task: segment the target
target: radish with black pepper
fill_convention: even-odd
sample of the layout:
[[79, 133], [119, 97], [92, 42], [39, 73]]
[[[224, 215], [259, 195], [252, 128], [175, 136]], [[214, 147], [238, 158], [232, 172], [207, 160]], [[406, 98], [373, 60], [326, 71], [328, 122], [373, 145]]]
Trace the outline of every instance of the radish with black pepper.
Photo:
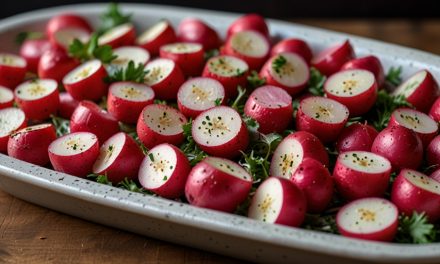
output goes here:
[[180, 68], [186, 76], [199, 76], [203, 69], [205, 63], [204, 54], [204, 50], [202, 45], [197, 43], [182, 42], [173, 43], [161, 46], [160, 51], [160, 57], [170, 59], [174, 61]]
[[60, 83], [63, 79], [65, 75], [75, 68], [80, 65], [79, 61], [69, 56], [66, 51], [58, 47], [51, 47], [42, 54], [38, 64], [38, 76], [41, 78], [48, 78], [53, 79]]
[[429, 143], [426, 149], [425, 156], [426, 154], [426, 162], [427, 160], [429, 166], [431, 166], [435, 165], [440, 166], [440, 135], [437, 136]]
[[7, 146], [9, 138], [9, 135], [15, 131], [20, 129], [26, 127], [27, 121], [25, 114], [22, 110], [17, 108], [9, 107], [10, 108], [0, 109], [0, 153], [7, 153]]
[[37, 73], [38, 69], [38, 65], [41, 57], [44, 52], [50, 49], [51, 45], [49, 41], [46, 39], [27, 39], [22, 45], [20, 49], [20, 56], [26, 60], [27, 64], [27, 70], [34, 73]]
[[329, 76], [334, 73], [340, 70], [343, 65], [350, 60], [354, 59], [355, 55], [354, 51], [349, 41], [347, 40], [342, 43], [337, 44], [326, 49], [317, 54], [311, 61], [312, 66], [319, 70], [323, 75]]
[[25, 76], [27, 67], [27, 63], [25, 59], [19, 56], [13, 54], [7, 53], [0, 53], [0, 85], [1, 85], [10, 89], [14, 89], [17, 85], [23, 81]]
[[372, 55], [362, 57], [353, 59], [347, 62], [342, 66], [340, 70], [345, 70], [360, 69], [367, 70], [374, 74], [377, 83], [379, 88], [381, 88], [385, 82], [385, 76], [383, 67], [380, 61], [376, 56]]
[[294, 53], [300, 56], [305, 60], [307, 64], [309, 64], [313, 56], [312, 51], [310, 47], [304, 40], [295, 38], [290, 38], [282, 40], [272, 47], [271, 52], [271, 56], [274, 56], [281, 53], [286, 52]]
[[154, 91], [157, 98], [167, 100], [172, 99], [176, 99], [177, 93], [180, 86], [184, 83], [185, 79], [183, 72], [180, 68], [174, 61], [169, 59], [160, 58], [152, 61], [148, 63], [145, 67], [145, 71], [147, 72], [145, 76], [144, 83], [151, 87]]
[[269, 39], [270, 35], [269, 34], [269, 29], [264, 17], [261, 16], [257, 14], [254, 14], [250, 13], [252, 14], [247, 14], [242, 16], [238, 18], [230, 24], [227, 30], [227, 39], [236, 33], [243, 31], [250, 30], [258, 31], [259, 32], [267, 38]]
[[194, 18], [186, 18], [180, 22], [177, 32], [177, 38], [179, 42], [189, 42], [202, 44], [205, 50], [209, 50], [214, 49], [219, 47], [221, 43], [220, 39], [216, 31], [204, 22], [198, 19]]
[[378, 134], [377, 130], [368, 124], [354, 123], [344, 128], [340, 134], [336, 142], [336, 148], [339, 154], [346, 151], [370, 151], [374, 140]]
[[161, 46], [171, 43], [176, 42], [177, 37], [175, 32], [172, 26], [169, 21], [165, 20], [161, 20], [153, 25], [147, 29], [141, 34], [140, 34], [136, 40], [136, 44], [150, 52], [153, 57], [159, 54], [159, 50]]
[[0, 86], [0, 110], [5, 108], [12, 107], [14, 102], [14, 93], [9, 88], [2, 86]]
[[103, 45], [108, 45], [115, 49], [116, 48], [124, 46], [129, 46], [134, 45], [136, 37], [135, 29], [133, 24], [129, 23], [125, 23], [110, 29], [100, 36], [98, 40], [98, 44], [102, 46]]
[[118, 56], [113, 60], [112, 60], [110, 64], [111, 66], [116, 68], [117, 69], [126, 68], [131, 60], [134, 64], [136, 66], [140, 64], [144, 65], [148, 64], [147, 63], [150, 59], [150, 53], [146, 50], [142, 48], [135, 46], [122, 46], [113, 50], [113, 55]]

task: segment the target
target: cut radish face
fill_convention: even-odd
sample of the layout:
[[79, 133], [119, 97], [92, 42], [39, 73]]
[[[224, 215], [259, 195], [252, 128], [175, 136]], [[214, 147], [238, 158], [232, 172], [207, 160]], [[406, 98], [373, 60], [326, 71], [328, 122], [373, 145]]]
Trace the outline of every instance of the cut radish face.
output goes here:
[[304, 196], [300, 189], [297, 187], [290, 181], [286, 179], [275, 177], [270, 177], [263, 182], [258, 188], [252, 200], [248, 213], [248, 217], [254, 219], [269, 223], [273, 223], [297, 227], [301, 225], [304, 220], [306, 211], [306, 201]]
[[127, 123], [136, 123], [140, 114], [145, 106], [153, 103], [155, 94], [153, 90], [146, 85], [137, 83], [129, 82], [118, 82], [111, 84], [108, 95], [107, 104], [108, 112], [113, 116], [119, 121]]
[[76, 132], [64, 136], [57, 139], [50, 144], [48, 150], [51, 163], [55, 170], [80, 177], [84, 177], [92, 172], [93, 165], [99, 154], [98, 138], [93, 134], [88, 132]]
[[169, 59], [164, 59], [156, 59], [150, 62], [146, 65], [145, 70], [147, 73], [145, 77], [144, 82], [153, 89], [157, 98], [162, 99], [175, 99], [177, 95], [178, 90], [185, 80], [183, 73], [179, 66], [173, 61]]
[[225, 96], [225, 91], [223, 85], [218, 81], [214, 79], [205, 77], [195, 77], [197, 78], [192, 78], [185, 82], [179, 89], [177, 96], [177, 100], [179, 109], [185, 116], [194, 118], [204, 111], [216, 106], [216, 101], [223, 103]]
[[139, 65], [140, 64], [145, 65], [150, 59], [150, 53], [146, 50], [142, 48], [135, 46], [122, 46], [124, 47], [120, 47], [113, 50], [113, 54], [117, 56], [111, 63], [111, 66], [117, 68], [115, 69], [119, 69], [127, 67], [130, 61], [133, 61], [135, 66]]
[[338, 138], [336, 144], [336, 148], [339, 154], [346, 151], [370, 151], [374, 140], [378, 134], [378, 132], [372, 126], [365, 124], [358, 123], [354, 123], [349, 126], [344, 128]]
[[340, 44], [328, 48], [321, 52], [315, 57], [311, 61], [312, 66], [316, 68], [323, 74], [328, 76], [336, 72], [347, 62], [353, 59], [355, 55], [354, 51], [349, 41], [347, 40]]
[[177, 43], [169, 44], [165, 45], [160, 48], [160, 57], [167, 58], [172, 60], [182, 69], [183, 73], [187, 76], [198, 76], [201, 74], [203, 67], [205, 63], [203, 45], [196, 43], [191, 43], [179, 42]]
[[57, 112], [59, 105], [59, 97], [58, 86], [57, 82], [51, 79], [35, 79], [23, 83], [18, 86], [17, 87], [14, 92], [15, 94], [15, 100], [18, 105], [25, 113], [28, 118], [34, 120], [44, 120], [50, 117], [51, 114], [55, 114]]
[[153, 192], [163, 197], [171, 199], [178, 198], [184, 194], [185, 184], [189, 173], [191, 169], [189, 162], [185, 155], [181, 150], [174, 146], [169, 144], [160, 144], [150, 150], [144, 159], [141, 165], [138, 178], [140, 183], [144, 188]]
[[192, 135], [196, 143], [202, 150], [211, 155], [220, 157], [231, 158], [235, 157], [247, 148], [249, 142], [249, 138], [247, 129], [239, 114], [232, 108], [224, 106], [219, 106], [210, 109], [197, 116], [192, 125]]
[[196, 206], [201, 207], [228, 212], [233, 212], [239, 204], [243, 202], [248, 196], [252, 186], [252, 176], [246, 170], [236, 163], [226, 159], [211, 157], [207, 157], [196, 165], [191, 171], [188, 177], [185, 188], [185, 194], [189, 203]]
[[347, 70], [338, 72], [334, 74], [325, 82], [324, 89], [327, 97], [335, 100], [345, 105], [349, 110], [351, 116], [359, 116], [369, 111], [376, 101], [377, 95], [377, 84], [374, 76], [370, 71], [354, 69], [356, 70]]
[[25, 59], [19, 56], [13, 54], [5, 53], [0, 53], [0, 85], [13, 89], [22, 82], [25, 76], [26, 72], [27, 64]]
[[8, 88], [1, 86], [0, 87], [0, 110], [6, 108], [11, 107], [13, 106], [14, 98], [14, 93]]
[[136, 43], [143, 48], [149, 51], [153, 56], [158, 55], [160, 47], [169, 43], [172, 43], [176, 41], [176, 36], [175, 32], [173, 28], [167, 20], [162, 20], [152, 26], [145, 31], [137, 38]]
[[326, 143], [335, 141], [347, 122], [349, 115], [349, 111], [346, 106], [332, 99], [313, 96], [303, 99], [300, 103], [296, 117], [296, 128], [301, 131], [307, 131], [317, 136], [322, 141]]
[[112, 28], [99, 37], [98, 44], [101, 45], [108, 45], [112, 47], [112, 48], [116, 48], [124, 46], [129, 46], [134, 44], [136, 36], [135, 29], [133, 25], [129, 23], [126, 23]]
[[7, 146], [9, 135], [13, 132], [26, 126], [27, 121], [25, 114], [21, 109], [15, 108], [9, 107], [11, 108], [0, 109], [0, 153], [7, 153]]
[[27, 64], [27, 70], [33, 73], [37, 73], [38, 69], [38, 65], [41, 57], [43, 53], [49, 49], [50, 49], [51, 45], [51, 43], [46, 39], [27, 39], [22, 45], [20, 49], [20, 56], [24, 58], [26, 60]]
[[272, 47], [271, 52], [271, 56], [274, 56], [280, 53], [287, 52], [294, 53], [300, 56], [308, 63], [309, 63], [312, 58], [312, 51], [308, 44], [303, 40], [294, 38], [288, 38], [290, 39], [285, 39], [279, 42], [274, 46]]
[[388, 185], [392, 168], [390, 162], [385, 158], [379, 155], [365, 151], [350, 151], [339, 154], [333, 173], [333, 177], [339, 194], [344, 198], [348, 200], [352, 200], [369, 197], [379, 197], [383, 196], [388, 187]]
[[363, 57], [353, 59], [344, 64], [341, 68], [341, 70], [361, 69], [370, 71], [374, 74], [376, 81], [378, 85], [378, 89], [382, 87], [385, 81], [385, 77], [384, 70], [380, 61], [376, 56], [371, 55]]
[[184, 138], [182, 126], [188, 121], [185, 116], [177, 110], [169, 106], [156, 104], [152, 104], [145, 107], [142, 112], [137, 123], [137, 132], [140, 140], [148, 149], [162, 143], [169, 143], [174, 145], [178, 145], [182, 143]]
[[[46, 34], [51, 42], [55, 45], [59, 45], [59, 40], [64, 41], [64, 38], [58, 39], [61, 35], [65, 35], [71, 40], [64, 43], [66, 44], [71, 43], [69, 42], [75, 38], [68, 32], [74, 31], [81, 32], [81, 34], [72, 33], [76, 36], [81, 36], [79, 35], [84, 34], [90, 35], [92, 31], [92, 27], [90, 25], [87, 20], [80, 16], [75, 14], [63, 14], [52, 17], [46, 25]], [[68, 44], [62, 47], [64, 48], [68, 48]], [[62, 34], [58, 34], [62, 32]]]
[[73, 28], [65, 28], [58, 31], [54, 33], [53, 38], [51, 40], [54, 45], [58, 45], [62, 48], [68, 50], [69, 47], [72, 42], [77, 38], [80, 42], [85, 43], [90, 39], [90, 31], [84, 30], [86, 29], [71, 27]]
[[121, 131], [109, 138], [100, 148], [99, 156], [93, 166], [93, 173], [98, 174], [106, 175], [111, 182], [116, 184], [122, 181], [126, 178], [133, 180], [137, 178], [137, 174], [141, 163], [144, 157], [142, 152], [136, 143], [131, 137]]
[[344, 236], [362, 239], [388, 242], [392, 241], [397, 231], [398, 225], [398, 209], [394, 204], [387, 200], [380, 198], [364, 198], [352, 202], [340, 209], [336, 218], [337, 226], [340, 233]]

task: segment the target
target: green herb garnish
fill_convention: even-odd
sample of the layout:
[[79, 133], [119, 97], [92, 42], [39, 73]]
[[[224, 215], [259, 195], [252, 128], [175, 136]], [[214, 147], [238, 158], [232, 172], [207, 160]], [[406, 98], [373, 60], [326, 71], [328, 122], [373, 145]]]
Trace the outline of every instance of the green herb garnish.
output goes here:
[[70, 133], [70, 120], [65, 119], [57, 116], [51, 115], [51, 121], [55, 128], [57, 137], [59, 137]]
[[399, 225], [398, 232], [396, 236], [395, 241], [401, 243], [415, 243], [417, 244], [434, 242], [436, 238], [436, 231], [434, 225], [429, 223], [426, 215], [423, 213], [420, 214], [416, 212], [414, 212], [411, 217], [401, 215], [399, 218]]
[[396, 86], [400, 85], [400, 84], [402, 81], [401, 75], [402, 71], [402, 67], [400, 66], [396, 68], [395, 67], [391, 67], [388, 72], [386, 76], [386, 81], [387, 81], [393, 85]]
[[131, 20], [132, 14], [130, 14], [126, 15], [121, 12], [117, 3], [110, 3], [106, 12], [100, 16], [101, 24], [100, 28], [98, 30], [99, 35], [101, 35], [105, 32], [117, 26], [127, 23], [131, 22]]
[[310, 67], [310, 78], [307, 86], [307, 90], [312, 94], [316, 96], [324, 96], [324, 84], [327, 78], [316, 69], [312, 67], [311, 69]]
[[260, 78], [258, 72], [254, 71], [252, 71], [250, 75], [247, 78], [248, 84], [249, 84], [251, 88], [256, 88], [262, 86], [266, 83], [266, 79], [264, 78]]
[[117, 58], [113, 53], [111, 46], [107, 45], [101, 45], [103, 46], [98, 45], [98, 34], [93, 34], [88, 42], [84, 43], [77, 39], [73, 40], [68, 49], [68, 52], [71, 57], [76, 58], [82, 61], [87, 61], [93, 59], [98, 59], [102, 61], [102, 63], [107, 64]]
[[144, 65], [140, 62], [136, 67], [134, 61], [130, 60], [127, 66], [123, 68], [119, 68], [108, 76], [105, 81], [111, 83], [113, 82], [128, 81], [140, 83], [144, 83], [144, 79], [146, 74], [148, 74], [148, 70], [145, 70], [145, 69]]
[[44, 38], [44, 33], [40, 32], [21, 32], [16, 35], [15, 42], [16, 43], [19, 45], [21, 45], [27, 40], [40, 39]]
[[285, 57], [281, 55], [279, 55], [273, 60], [272, 65], [272, 69], [278, 74], [282, 73], [281, 72], [282, 67], [287, 63], [287, 61]]

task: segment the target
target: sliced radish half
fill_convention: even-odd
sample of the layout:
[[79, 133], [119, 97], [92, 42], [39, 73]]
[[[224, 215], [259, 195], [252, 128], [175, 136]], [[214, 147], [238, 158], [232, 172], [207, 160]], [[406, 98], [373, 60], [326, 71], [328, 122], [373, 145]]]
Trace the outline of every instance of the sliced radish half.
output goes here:
[[178, 90], [185, 80], [182, 70], [180, 68], [173, 60], [160, 58], [161, 59], [156, 59], [150, 62], [146, 65], [145, 70], [147, 73], [144, 80], [144, 83], [151, 87], [154, 91], [157, 98], [162, 99], [176, 99]]
[[61, 29], [54, 33], [53, 38], [50, 39], [53, 45], [57, 45], [66, 50], [68, 50], [69, 47], [72, 42], [77, 38], [80, 42], [85, 43], [90, 39], [90, 31], [86, 30], [82, 28], [72, 27], [68, 27], [70, 28], [65, 28]]
[[81, 30], [89, 34], [92, 32], [92, 28], [88, 21], [80, 15], [74, 14], [70, 14], [66, 13], [68, 14], [63, 14], [57, 15], [51, 18], [46, 25], [46, 34], [53, 44], [57, 44], [56, 39], [56, 34], [61, 31], [73, 29], [77, 30]]
[[0, 109], [8, 108], [13, 106], [14, 98], [14, 94], [10, 89], [3, 86], [0, 86]]
[[100, 37], [98, 41], [99, 46], [100, 45], [109, 45], [113, 48], [117, 48], [123, 46], [129, 46], [134, 44], [136, 36], [135, 29], [133, 25], [129, 23], [127, 23], [115, 27], [107, 31], [102, 35]]
[[174, 30], [170, 23], [166, 20], [161, 20], [146, 30], [137, 38], [136, 43], [143, 48], [149, 51], [153, 56], [159, 54], [160, 47], [166, 44], [176, 42], [176, 35]]
[[139, 64], [146, 65], [147, 63], [150, 59], [150, 53], [146, 50], [142, 48], [135, 46], [122, 46], [124, 47], [120, 47], [113, 50], [113, 54], [117, 56], [116, 59], [111, 62], [111, 66], [117, 68], [115, 69], [119, 69], [127, 67], [130, 61], [133, 61], [135, 66], [138, 66]]
[[227, 38], [228, 38], [232, 35], [238, 32], [248, 30], [254, 30], [259, 32], [268, 38], [270, 37], [269, 30], [268, 26], [264, 18], [264, 17], [254, 13], [250, 13], [242, 16], [238, 18], [230, 24], [227, 30]]
[[328, 76], [336, 72], [347, 62], [351, 60], [355, 57], [354, 51], [349, 41], [347, 40], [342, 43], [332, 46], [324, 50], [311, 60], [312, 66], [318, 69], [324, 75]]
[[304, 58], [305, 61], [309, 64], [312, 57], [313, 56], [312, 51], [308, 44], [304, 40], [295, 38], [289, 38], [281, 41], [272, 47], [271, 52], [271, 56], [275, 56], [276, 55], [283, 52], [288, 52], [295, 53], [299, 55]]
[[344, 236], [362, 239], [388, 242], [392, 241], [397, 231], [398, 225], [398, 209], [394, 204], [387, 200], [380, 198], [364, 198], [352, 202], [340, 209], [336, 217], [336, 221], [339, 232]]
[[204, 54], [204, 50], [202, 45], [197, 43], [181, 42], [170, 44], [165, 45], [160, 48], [160, 57], [170, 59], [174, 61], [182, 69], [183, 73], [187, 76], [199, 76], [201, 73], [205, 63]]
[[440, 97], [438, 97], [434, 102], [429, 112], [429, 116], [433, 118], [436, 122], [440, 122]]
[[25, 59], [19, 56], [13, 54], [7, 53], [0, 53], [0, 85], [4, 86], [8, 88], [13, 89], [22, 82], [25, 76], [26, 72], [27, 64]]
[[20, 50], [20, 56], [26, 60], [27, 64], [27, 70], [34, 73], [37, 73], [38, 69], [38, 65], [41, 57], [43, 53], [49, 49], [50, 49], [51, 45], [51, 43], [46, 39], [28, 39], [21, 45]]
[[9, 107], [11, 108], [0, 109], [0, 153], [7, 153], [7, 146], [9, 135], [13, 132], [26, 126], [27, 120], [25, 114], [21, 109], [15, 108]]
[[92, 171], [93, 165], [99, 154], [98, 138], [94, 134], [87, 132], [76, 132], [61, 137], [52, 142], [49, 146], [48, 150], [51, 163], [55, 170], [80, 177], [84, 177], [93, 172]]
[[353, 59], [345, 63], [341, 68], [341, 70], [358, 69], [368, 70], [374, 74], [376, 81], [378, 85], [378, 88], [381, 88], [385, 82], [385, 76], [383, 67], [380, 60], [376, 56], [372, 55], [368, 55], [368, 56]]
[[205, 111], [196, 117], [192, 126], [192, 135], [197, 145], [208, 154], [219, 157], [232, 158], [240, 154], [240, 152], [246, 150], [249, 142], [249, 137], [247, 129], [239, 114], [232, 108], [225, 106], [218, 106]]

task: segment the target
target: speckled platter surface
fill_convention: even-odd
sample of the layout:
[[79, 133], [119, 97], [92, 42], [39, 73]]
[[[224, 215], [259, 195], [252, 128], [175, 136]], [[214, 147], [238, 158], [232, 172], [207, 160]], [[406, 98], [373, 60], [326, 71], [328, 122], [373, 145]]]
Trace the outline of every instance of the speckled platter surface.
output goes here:
[[[65, 213], [92, 221], [168, 241], [256, 262], [319, 263], [440, 263], [440, 244], [418, 245], [403, 245], [362, 241], [318, 232], [267, 224], [243, 217], [194, 207], [189, 205], [128, 191], [82, 179], [16, 160], [0, 154], [0, 188], [9, 193], [27, 201]], [[280, 21], [270, 20], [270, 30], [275, 37], [299, 37], [308, 40], [315, 52], [327, 46], [348, 38], [352, 43], [358, 55], [370, 53], [380, 56], [386, 69], [392, 65], [402, 65], [404, 77], [424, 68], [429, 70], [440, 80], [440, 57], [432, 54], [372, 40]], [[76, 12], [86, 17], [93, 23], [97, 21], [98, 16], [105, 8], [106, 4], [83, 4], [35, 11], [5, 19], [0, 21], [0, 51], [18, 51], [13, 39], [17, 33], [23, 31], [42, 30], [46, 21], [59, 12]], [[140, 4], [126, 4], [121, 6], [125, 12], [133, 13], [135, 23], [141, 31], [161, 18], [166, 18], [176, 25], [182, 19], [189, 16], [196, 16], [206, 21], [221, 32], [225, 32], [227, 25], [239, 15], [204, 10], [177, 8]]]

